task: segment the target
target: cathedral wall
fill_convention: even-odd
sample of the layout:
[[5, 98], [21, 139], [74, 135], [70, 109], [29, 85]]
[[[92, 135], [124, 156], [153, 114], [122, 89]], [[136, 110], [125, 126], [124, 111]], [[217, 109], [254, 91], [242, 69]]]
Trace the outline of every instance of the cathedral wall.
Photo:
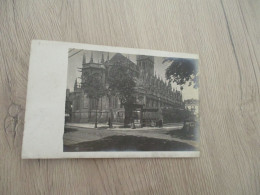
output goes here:
[[[138, 104], [143, 104], [147, 108], [174, 107], [181, 105], [182, 101], [181, 94], [173, 91], [171, 85], [163, 81], [158, 77], [154, 75], [154, 61], [153, 57], [149, 56], [137, 56], [137, 63], [136, 68], [139, 72], [138, 77], [138, 83], [136, 95], [136, 99]], [[72, 110], [72, 122], [79, 122], [84, 123], [95, 122], [96, 118], [96, 109], [98, 110], [97, 114], [98, 122], [101, 123], [106, 123], [109, 119], [115, 122], [123, 123], [125, 117], [125, 113], [124, 108], [120, 104], [120, 100], [116, 97], [109, 97], [105, 96], [100, 99], [97, 104], [83, 93], [81, 88], [76, 86], [76, 82], [74, 89], [72, 100], [73, 109]], [[82, 74], [82, 80], [84, 81], [86, 76], [89, 74], [99, 73], [105, 83], [105, 70], [108, 66], [105, 64], [101, 64], [93, 63], [92, 59], [90, 63], [84, 64], [84, 68]]]
[[[115, 122], [123, 123], [125, 115], [124, 114], [124, 108], [120, 108], [120, 102], [118, 98], [117, 97], [113, 97], [109, 98], [105, 96], [99, 99], [98, 104], [99, 105], [95, 106], [95, 104], [93, 100], [92, 100], [82, 93], [78, 94], [74, 94], [73, 101], [73, 108], [71, 122], [74, 123], [94, 123], [96, 120], [96, 116], [97, 114], [97, 119], [98, 123], [107, 123], [109, 119]], [[97, 113], [96, 113], [96, 109], [97, 107]]]

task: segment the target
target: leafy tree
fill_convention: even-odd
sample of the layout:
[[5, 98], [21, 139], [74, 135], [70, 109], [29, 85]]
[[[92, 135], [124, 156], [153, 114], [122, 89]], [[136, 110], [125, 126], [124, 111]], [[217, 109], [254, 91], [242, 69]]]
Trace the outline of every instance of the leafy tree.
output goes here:
[[118, 97], [125, 109], [126, 114], [124, 124], [128, 123], [129, 118], [131, 118], [132, 108], [135, 99], [134, 96], [134, 89], [136, 85], [133, 75], [129, 74], [128, 69], [127, 67], [119, 64], [117, 65], [113, 65], [110, 69], [108, 73], [108, 86], [109, 84], [108, 90], [108, 94], [111, 95]]
[[128, 73], [128, 68], [122, 65], [113, 65], [110, 69], [108, 74], [108, 79], [109, 89], [108, 87], [109, 93], [110, 95], [114, 95], [118, 97], [121, 101], [123, 105], [124, 104], [133, 103], [134, 98], [133, 94], [134, 90], [134, 88], [136, 85], [134, 79], [134, 77], [129, 74]]
[[198, 70], [197, 63], [196, 61], [192, 59], [174, 58], [166, 58], [162, 63], [171, 62], [170, 66], [166, 69], [165, 75], [167, 79], [181, 86], [181, 91], [183, 88], [183, 84], [184, 86], [187, 82], [189, 86], [193, 85], [194, 88], [198, 88], [199, 83], [198, 78]]
[[[83, 90], [87, 95], [90, 99], [92, 99], [96, 100], [97, 105], [98, 107], [99, 99], [108, 93], [107, 92], [104, 82], [103, 82], [101, 77], [100, 74], [96, 73], [97, 74], [93, 74], [87, 75], [86, 79], [82, 82], [82, 88]], [[97, 128], [97, 107], [96, 109], [96, 113], [95, 128]]]

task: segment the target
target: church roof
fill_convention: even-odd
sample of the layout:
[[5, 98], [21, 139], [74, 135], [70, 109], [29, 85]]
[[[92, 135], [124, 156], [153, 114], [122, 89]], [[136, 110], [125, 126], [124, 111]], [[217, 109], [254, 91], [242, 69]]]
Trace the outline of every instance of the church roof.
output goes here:
[[109, 61], [109, 64], [115, 64], [120, 62], [120, 64], [124, 64], [135, 65], [136, 67], [136, 64], [120, 53], [116, 53]]

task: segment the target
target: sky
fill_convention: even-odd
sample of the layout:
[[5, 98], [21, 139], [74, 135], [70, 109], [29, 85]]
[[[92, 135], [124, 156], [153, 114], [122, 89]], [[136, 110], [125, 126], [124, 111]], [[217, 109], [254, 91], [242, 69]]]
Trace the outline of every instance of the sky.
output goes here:
[[[71, 91], [73, 91], [75, 80], [77, 78], [79, 82], [81, 74], [80, 69], [82, 66], [83, 55], [85, 52], [86, 58], [86, 62], [89, 62], [91, 57], [91, 51], [82, 50], [74, 49], [70, 49], [68, 55], [69, 55], [68, 62], [67, 86], [67, 88]], [[169, 63], [162, 63], [164, 59], [163, 57], [154, 57], [154, 66], [155, 74], [165, 81], [166, 80], [165, 76], [165, 72], [166, 68], [171, 64]], [[194, 89], [192, 86], [184, 85], [183, 88], [182, 92], [183, 96], [183, 100], [194, 98], [192, 99], [199, 99], [198, 89]], [[93, 58], [94, 62], [100, 62], [102, 54], [102, 52], [98, 51], [93, 51]], [[122, 54], [124, 55], [130, 59], [130, 60], [136, 64], [136, 56], [134, 55]], [[180, 90], [180, 86], [179, 86], [174, 83], [172, 83], [172, 87], [175, 89]], [[107, 52], [104, 52], [104, 58], [106, 61], [108, 53]], [[113, 58], [114, 53], [109, 53], [109, 59]]]

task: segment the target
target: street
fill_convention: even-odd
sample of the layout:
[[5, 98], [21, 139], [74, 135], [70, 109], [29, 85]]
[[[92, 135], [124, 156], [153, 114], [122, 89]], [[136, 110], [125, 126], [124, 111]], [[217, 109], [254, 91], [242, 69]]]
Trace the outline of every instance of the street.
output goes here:
[[175, 124], [166, 125], [162, 128], [154, 127], [140, 128], [132, 129], [128, 128], [120, 129], [116, 128], [110, 129], [102, 125], [96, 129], [91, 126], [93, 125], [85, 124], [65, 124], [65, 132], [63, 137], [64, 145], [64, 152], [81, 151], [183, 151], [187, 150], [192, 151], [197, 150], [198, 144], [195, 140], [195, 134], [190, 132], [184, 132], [182, 129], [183, 125], [177, 123]]

